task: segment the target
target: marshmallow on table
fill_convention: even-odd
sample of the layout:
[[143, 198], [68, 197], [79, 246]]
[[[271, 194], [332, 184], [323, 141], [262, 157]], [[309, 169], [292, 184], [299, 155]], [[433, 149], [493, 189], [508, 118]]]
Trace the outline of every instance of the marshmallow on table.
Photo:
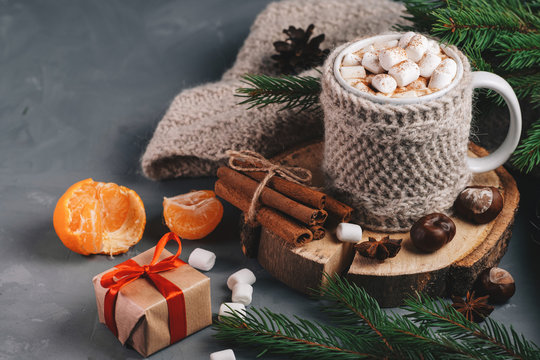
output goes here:
[[442, 61], [439, 65], [434, 71], [430, 79], [428, 87], [432, 89], [441, 89], [447, 86], [451, 83], [455, 76], [457, 72], [457, 66], [456, 62], [452, 59], [449, 58]]
[[232, 316], [234, 312], [235, 313], [239, 315], [240, 317], [244, 318], [246, 314], [246, 309], [244, 304], [231, 302], [227, 302], [221, 304], [219, 309], [218, 318], [220, 321], [222, 316]]
[[406, 60], [394, 66], [389, 70], [388, 74], [393, 77], [396, 81], [398, 86], [402, 87], [406, 86], [417, 79], [420, 75], [419, 67], [416, 63], [410, 60]]
[[197, 269], [204, 271], [208, 271], [212, 269], [215, 263], [216, 255], [212, 252], [205, 250], [201, 248], [195, 248], [191, 253], [188, 260], [189, 265]]
[[389, 48], [381, 51], [379, 55], [379, 62], [383, 69], [388, 70], [393, 66], [407, 59], [407, 54], [405, 50], [400, 47], [392, 47], [394, 48]]
[[374, 88], [383, 93], [391, 93], [396, 89], [397, 85], [397, 83], [395, 79], [391, 76], [387, 74], [378, 74], [373, 78], [371, 83]]
[[409, 59], [415, 62], [419, 61], [427, 50], [429, 45], [428, 40], [424, 35], [420, 35], [413, 36], [405, 49]]
[[428, 52], [422, 57], [418, 64], [420, 72], [420, 76], [426, 77], [430, 77], [435, 69], [436, 69], [441, 62], [441, 58], [438, 55]]
[[380, 64], [378, 55], [374, 52], [366, 52], [363, 57], [362, 62], [362, 66], [366, 69], [375, 74], [378, 74], [384, 72], [384, 69]]
[[416, 34], [415, 32], [410, 31], [404, 34], [403, 34], [399, 40], [398, 45], [403, 48], [406, 48], [409, 43], [411, 40]]
[[256, 278], [252, 271], [246, 268], [244, 268], [230, 275], [227, 281], [227, 285], [230, 290], [232, 290], [234, 286], [238, 283], [245, 283], [251, 285], [256, 282]]
[[342, 66], [353, 66], [360, 65], [362, 60], [361, 57], [354, 53], [349, 53], [345, 55], [342, 62]]
[[250, 284], [242, 283], [236, 283], [233, 288], [232, 291], [232, 296], [231, 298], [232, 302], [236, 303], [240, 303], [244, 305], [248, 305], [250, 304], [252, 300], [253, 288]]
[[359, 66], [349, 66], [341, 67], [340, 71], [342, 76], [344, 79], [359, 78], [363, 78], [367, 75], [363, 66], [357, 65]]
[[228, 349], [220, 351], [210, 354], [210, 360], [236, 360], [235, 355], [232, 349]]
[[343, 242], [349, 242], [356, 243], [362, 240], [362, 229], [360, 225], [349, 223], [339, 223], [336, 230], [336, 235], [338, 239]]

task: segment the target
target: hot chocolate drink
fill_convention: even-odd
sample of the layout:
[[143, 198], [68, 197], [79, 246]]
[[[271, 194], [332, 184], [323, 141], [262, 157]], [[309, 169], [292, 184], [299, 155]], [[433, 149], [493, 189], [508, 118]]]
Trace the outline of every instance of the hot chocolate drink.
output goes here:
[[359, 90], [376, 96], [393, 97], [418, 97], [430, 94], [446, 87], [452, 82], [457, 73], [457, 65], [455, 61], [444, 53], [437, 42], [422, 35], [411, 32], [407, 32], [397, 40], [393, 40], [381, 42], [375, 42], [359, 50], [345, 54], [340, 67], [340, 73], [343, 79], [351, 86]]

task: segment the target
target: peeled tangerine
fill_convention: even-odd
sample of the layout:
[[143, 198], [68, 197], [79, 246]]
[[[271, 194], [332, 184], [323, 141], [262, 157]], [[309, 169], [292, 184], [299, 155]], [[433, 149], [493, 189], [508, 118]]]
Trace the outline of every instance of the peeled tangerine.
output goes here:
[[142, 237], [146, 222], [146, 216], [143, 203], [135, 191], [113, 183], [96, 182], [92, 179], [87, 179], [76, 183], [67, 190], [58, 201], [54, 213], [53, 222], [56, 233], [65, 246], [71, 250], [83, 255], [96, 254], [108, 254], [113, 255], [126, 252], [132, 246], [139, 242]]
[[221, 221], [223, 214], [223, 207], [213, 191], [209, 190], [202, 190], [200, 191], [194, 191], [169, 198], [164, 197], [163, 206], [164, 209], [163, 214], [166, 224], [170, 230], [182, 238], [191, 240], [200, 239], [204, 237], [213, 231]]

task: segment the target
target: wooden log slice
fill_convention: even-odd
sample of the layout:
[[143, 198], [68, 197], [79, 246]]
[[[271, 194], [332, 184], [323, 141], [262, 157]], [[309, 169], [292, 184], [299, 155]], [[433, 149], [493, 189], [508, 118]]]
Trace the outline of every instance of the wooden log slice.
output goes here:
[[[479, 225], [472, 224], [453, 216], [457, 229], [455, 238], [443, 248], [431, 254], [420, 253], [412, 244], [408, 233], [389, 233], [365, 231], [363, 235], [363, 241], [367, 241], [369, 237], [381, 238], [389, 234], [391, 238], [403, 238], [402, 249], [396, 257], [382, 262], [365, 258], [355, 253], [351, 244], [345, 244], [335, 240], [335, 229], [329, 228], [324, 239], [310, 243], [300, 248], [292, 248], [267, 230], [262, 229], [258, 255], [258, 260], [269, 273], [292, 288], [308, 293], [310, 289], [318, 287], [324, 279], [323, 273], [340, 273], [348, 268], [347, 276], [350, 280], [363, 287], [385, 307], [399, 306], [405, 298], [416, 291], [421, 291], [433, 296], [462, 295], [469, 290], [480, 272], [499, 263], [506, 250], [519, 200], [519, 193], [514, 179], [502, 166], [494, 171], [475, 175], [471, 184], [494, 186], [499, 188], [504, 199], [504, 208], [495, 220], [487, 224]], [[279, 156], [274, 159], [288, 165], [305, 167], [312, 171], [315, 186], [322, 186], [324, 177], [321, 168], [324, 144], [320, 142], [303, 146]], [[482, 148], [471, 143], [470, 152], [472, 156], [484, 156], [488, 153]]]

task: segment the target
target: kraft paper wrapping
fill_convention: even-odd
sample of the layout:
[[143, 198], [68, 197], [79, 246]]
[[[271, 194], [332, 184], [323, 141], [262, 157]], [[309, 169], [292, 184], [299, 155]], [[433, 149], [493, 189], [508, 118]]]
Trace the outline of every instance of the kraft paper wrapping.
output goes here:
[[[140, 278], [122, 288], [118, 295], [116, 306], [116, 320], [118, 331], [118, 338], [123, 345], [128, 344], [145, 357], [171, 344], [170, 340], [167, 303], [165, 299], [153, 285], [144, 278]], [[210, 279], [187, 264], [176, 269], [159, 273], [163, 277], [177, 285], [184, 293], [186, 308], [187, 336], [210, 325], [212, 321], [210, 290]], [[104, 312], [104, 300], [107, 289], [103, 288], [100, 283], [101, 276], [113, 269], [110, 269], [93, 277], [93, 282], [96, 296], [99, 319], [101, 323], [105, 323]], [[140, 265], [149, 264], [156, 248], [152, 248], [132, 258]], [[172, 255], [166, 248], [160, 256], [159, 261]]]

